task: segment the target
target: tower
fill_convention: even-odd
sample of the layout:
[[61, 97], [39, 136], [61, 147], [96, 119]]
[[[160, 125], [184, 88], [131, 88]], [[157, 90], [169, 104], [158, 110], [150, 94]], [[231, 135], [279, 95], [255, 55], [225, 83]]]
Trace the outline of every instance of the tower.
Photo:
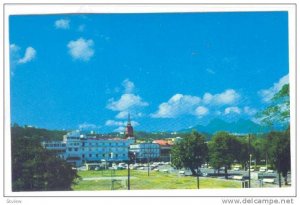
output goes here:
[[130, 115], [129, 113], [128, 116], [128, 120], [125, 132], [125, 137], [128, 138], [134, 138], [135, 141], [135, 139], [133, 133], [133, 128], [131, 124]]

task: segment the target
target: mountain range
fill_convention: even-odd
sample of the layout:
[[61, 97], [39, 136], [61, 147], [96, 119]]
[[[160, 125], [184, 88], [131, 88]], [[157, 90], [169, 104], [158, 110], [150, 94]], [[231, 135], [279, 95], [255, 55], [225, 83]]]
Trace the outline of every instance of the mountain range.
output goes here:
[[265, 126], [260, 125], [250, 120], [243, 119], [239, 119], [233, 122], [227, 122], [221, 119], [212, 119], [208, 124], [204, 125], [197, 125], [187, 129], [180, 130], [180, 132], [189, 132], [192, 130], [196, 130], [200, 132], [208, 133], [213, 134], [216, 132], [221, 131], [226, 131], [232, 133], [244, 134], [247, 133], [264, 133], [270, 131], [270, 128]]

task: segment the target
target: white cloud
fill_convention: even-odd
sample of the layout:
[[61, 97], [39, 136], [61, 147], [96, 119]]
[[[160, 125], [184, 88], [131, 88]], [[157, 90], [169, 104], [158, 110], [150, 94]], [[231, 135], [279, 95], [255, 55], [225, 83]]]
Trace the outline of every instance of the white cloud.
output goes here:
[[112, 110], [115, 111], [127, 111], [134, 108], [143, 107], [148, 106], [148, 103], [143, 101], [141, 97], [137, 95], [125, 93], [120, 98], [120, 99], [115, 101], [113, 98], [109, 100], [109, 102], [107, 106], [107, 108]]
[[128, 79], [125, 79], [122, 83], [123, 88], [124, 86], [125, 92], [126, 93], [132, 93], [134, 90], [135, 86], [133, 82]]
[[69, 29], [70, 27], [69, 22], [70, 24], [70, 20], [64, 19], [58, 19], [60, 20], [56, 20], [54, 24], [57, 30], [58, 29]]
[[226, 105], [236, 103], [240, 96], [235, 90], [231, 89], [228, 89], [223, 92], [218, 94], [213, 95], [209, 93], [205, 93], [203, 97], [203, 101], [205, 104], [222, 105]]
[[250, 115], [255, 115], [257, 112], [257, 110], [253, 108], [248, 107], [250, 106], [245, 106], [243, 110], [245, 114]]
[[226, 109], [225, 107], [224, 114], [226, 115], [232, 113], [240, 114], [241, 112], [241, 110], [237, 107], [227, 107]]
[[203, 106], [198, 106], [195, 111], [195, 115], [198, 115], [196, 116], [201, 117], [207, 115], [209, 112], [208, 108], [207, 108]]
[[31, 47], [27, 47], [23, 58], [19, 59], [18, 62], [19, 64], [23, 64], [31, 61], [36, 57], [36, 51], [35, 49]]
[[267, 89], [260, 90], [258, 93], [262, 98], [263, 102], [267, 102], [267, 103], [271, 101], [271, 100], [277, 92], [279, 92], [284, 85], [289, 83], [289, 74], [288, 74], [284, 76], [279, 80], [279, 81], [273, 84], [273, 86]]
[[35, 49], [34, 48], [30, 46], [26, 48], [23, 58], [20, 54], [21, 49], [18, 45], [14, 44], [11, 44], [10, 47], [10, 59], [11, 63], [13, 66], [17, 64], [23, 64], [27, 63], [31, 61], [36, 57], [36, 53], [37, 53]]
[[[123, 130], [124, 128], [127, 124], [127, 121], [121, 121], [111, 120], [107, 120], [105, 123], [106, 126], [116, 126], [123, 127]], [[137, 126], [140, 124], [136, 121], [131, 121], [131, 125], [133, 126]]]
[[74, 58], [72, 59], [78, 60], [89, 61], [90, 59], [94, 54], [94, 43], [92, 39], [88, 40], [81, 38], [78, 39], [73, 41], [70, 41], [67, 46], [69, 49], [69, 54]]
[[12, 54], [16, 54], [18, 51], [19, 53], [20, 47], [15, 44], [10, 44], [10, 53]]
[[175, 95], [171, 97], [168, 101], [168, 102], [161, 103], [157, 112], [151, 115], [152, 117], [157, 118], [173, 118], [180, 115], [185, 114], [194, 114], [195, 110], [195, 109], [199, 104], [201, 100], [199, 97], [195, 96], [186, 95], [180, 94], [175, 94]]
[[116, 116], [117, 119], [126, 119], [128, 116], [129, 112], [127, 111], [123, 111], [119, 112]]
[[98, 126], [97, 125], [85, 122], [81, 124], [80, 123], [78, 127], [80, 128], [78, 129], [96, 129], [100, 127]]
[[209, 68], [207, 68], [206, 71], [210, 74], [215, 74], [215, 71]]
[[121, 126], [113, 130], [115, 132], [124, 133], [125, 131], [125, 127]]

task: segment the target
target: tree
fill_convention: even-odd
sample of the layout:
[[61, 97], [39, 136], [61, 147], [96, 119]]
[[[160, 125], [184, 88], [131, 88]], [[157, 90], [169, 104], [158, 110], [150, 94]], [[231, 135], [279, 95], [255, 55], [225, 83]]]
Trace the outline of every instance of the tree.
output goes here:
[[[47, 191], [70, 190], [72, 185], [74, 181], [78, 176], [76, 170], [72, 170], [72, 166], [65, 161], [57, 157], [55, 152], [47, 150], [42, 147], [38, 137], [28, 136], [24, 136], [23, 134], [27, 128], [16, 127], [12, 127], [12, 191]], [[34, 130], [31, 130], [32, 134], [34, 133]]]
[[197, 132], [196, 131], [192, 131], [192, 133], [184, 138], [173, 146], [171, 151], [172, 157], [172, 165], [179, 169], [184, 168], [189, 168], [194, 176], [197, 175], [197, 171], [201, 166], [207, 159], [208, 154], [208, 150], [207, 145], [205, 141], [205, 137]]
[[241, 144], [237, 137], [233, 136], [226, 132], [219, 132], [214, 135], [210, 144], [209, 145], [209, 161], [210, 165], [219, 170], [222, 167], [226, 168], [225, 169], [225, 178], [228, 179], [228, 174], [227, 172], [231, 165], [235, 160], [238, 160], [238, 157], [240, 153]]
[[289, 88], [289, 84], [285, 84], [278, 93], [275, 94], [271, 100], [270, 105], [265, 109], [257, 114], [256, 116], [262, 123], [267, 125], [271, 127], [275, 125], [280, 123], [282, 125], [289, 124], [290, 120], [290, 109]]
[[289, 128], [284, 132], [270, 132], [267, 138], [268, 143], [269, 147], [269, 156], [271, 164], [274, 166], [278, 173], [279, 179], [279, 186], [281, 186], [281, 174], [284, 178], [284, 180], [286, 185], [288, 184], [287, 179], [288, 170], [289, 172], [291, 169], [291, 163], [290, 142], [290, 133]]
[[290, 169], [291, 164], [290, 147], [290, 133], [289, 129], [290, 115], [290, 107], [289, 88], [289, 84], [285, 84], [280, 90], [279, 92], [275, 94], [271, 100], [271, 105], [269, 106], [257, 115], [261, 122], [270, 126], [279, 125], [287, 126], [287, 130], [284, 132], [270, 132], [267, 137], [266, 142], [267, 151], [268, 157], [275, 168], [278, 172], [279, 178], [279, 182], [280, 180], [279, 186], [281, 186], [281, 173], [285, 179], [285, 184], [287, 184], [287, 174]]

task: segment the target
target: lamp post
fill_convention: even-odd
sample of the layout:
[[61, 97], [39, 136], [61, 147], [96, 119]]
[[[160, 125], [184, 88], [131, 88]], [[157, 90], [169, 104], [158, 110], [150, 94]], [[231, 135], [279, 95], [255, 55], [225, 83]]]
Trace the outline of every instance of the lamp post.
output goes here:
[[130, 190], [130, 167], [129, 169], [130, 163], [130, 146], [128, 146], [128, 167], [127, 165], [128, 173], [128, 190]]
[[197, 188], [199, 189], [200, 188], [199, 183], [199, 166], [197, 169]]
[[249, 186], [247, 187], [251, 188], [251, 155], [252, 157], [250, 150], [250, 135], [249, 133], [248, 140], [248, 147], [249, 161]]

